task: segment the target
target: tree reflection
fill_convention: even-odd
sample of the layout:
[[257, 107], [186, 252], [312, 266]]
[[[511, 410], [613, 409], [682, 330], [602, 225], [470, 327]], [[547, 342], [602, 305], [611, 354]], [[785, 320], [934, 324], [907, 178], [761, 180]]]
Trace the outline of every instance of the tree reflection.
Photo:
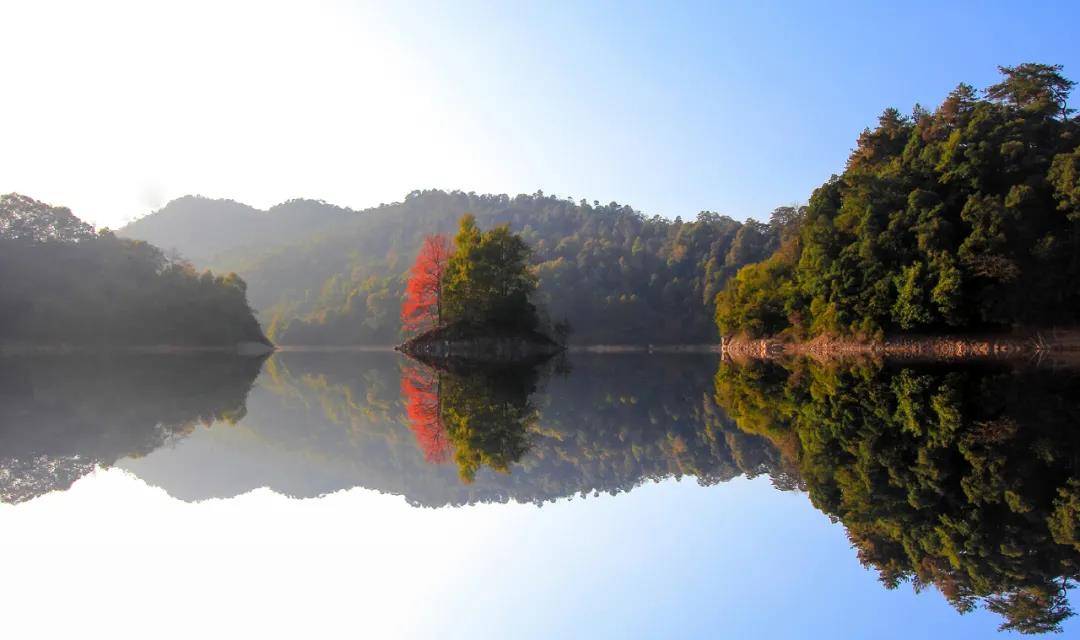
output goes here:
[[64, 489], [97, 466], [110, 466], [121, 458], [143, 456], [170, 441], [186, 436], [199, 424], [210, 425], [217, 421], [235, 423], [246, 414], [246, 397], [264, 359], [219, 355], [154, 355], [99, 357], [0, 357], [0, 502], [19, 503], [53, 490]]
[[529, 448], [529, 433], [537, 423], [537, 411], [528, 398], [536, 389], [542, 373], [538, 366], [501, 366], [437, 367], [411, 363], [403, 369], [401, 386], [409, 425], [426, 460], [432, 463], [446, 462], [452, 454], [462, 481], [473, 482], [479, 469], [486, 467], [501, 473], [509, 473], [511, 465], [519, 460]]
[[744, 431], [770, 438], [797, 469], [815, 507], [842, 521], [862, 563], [877, 570], [883, 584], [891, 589], [908, 580], [918, 589], [933, 584], [962, 613], [981, 604], [1005, 618], [1000, 628], [1032, 634], [1059, 630], [1062, 621], [1072, 615], [1065, 593], [1080, 576], [1080, 473], [1080, 379], [1075, 374], [1033, 369], [945, 369], [928, 366], [887, 367], [871, 363], [826, 365], [807, 360], [781, 365], [769, 362], [722, 363], [715, 379], [717, 401]]

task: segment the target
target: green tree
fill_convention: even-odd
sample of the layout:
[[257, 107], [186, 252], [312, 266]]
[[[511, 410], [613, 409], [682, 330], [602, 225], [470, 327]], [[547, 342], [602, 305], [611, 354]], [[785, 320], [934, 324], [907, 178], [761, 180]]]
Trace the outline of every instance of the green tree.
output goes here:
[[779, 252], [762, 266], [747, 266], [717, 298], [716, 322], [723, 334], [793, 333], [799, 336], [826, 334], [877, 336], [886, 333], [1074, 324], [1080, 311], [1080, 217], [1077, 213], [1078, 140], [1080, 122], [1070, 118], [1066, 102], [1073, 83], [1060, 75], [1061, 66], [1025, 64], [1001, 68], [1004, 78], [980, 99], [970, 86], [960, 84], [934, 112], [917, 106], [909, 118], [890, 108], [860, 136], [842, 175], [831, 178], [814, 193], [795, 233], [788, 232]]
[[454, 252], [446, 264], [443, 288], [444, 320], [449, 323], [463, 323], [477, 325], [487, 325], [511, 329], [534, 330], [539, 323], [536, 309], [530, 299], [537, 285], [536, 277], [530, 266], [531, 251], [527, 243], [503, 225], [482, 233], [477, 227], [474, 216], [467, 214], [460, 220], [460, 228], [454, 240]]

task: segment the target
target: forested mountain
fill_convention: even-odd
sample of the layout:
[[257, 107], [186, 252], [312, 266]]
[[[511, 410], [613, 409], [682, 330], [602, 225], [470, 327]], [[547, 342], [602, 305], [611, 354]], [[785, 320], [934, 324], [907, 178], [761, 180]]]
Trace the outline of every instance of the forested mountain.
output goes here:
[[724, 334], [746, 333], [755, 336], [787, 332], [798, 337], [842, 333], [875, 338], [883, 333], [1073, 324], [1080, 318], [1080, 122], [1066, 104], [1073, 83], [1060, 75], [1061, 66], [1027, 64], [1001, 69], [1004, 79], [978, 95], [971, 86], [961, 84], [932, 112], [917, 106], [909, 117], [886, 109], [876, 128], [862, 133], [843, 173], [821, 186], [812, 197], [800, 230], [766, 261], [742, 270], [717, 299], [717, 323]]
[[[403, 201], [349, 214], [306, 235], [290, 234], [272, 239], [257, 249], [243, 249], [248, 237], [229, 236], [229, 228], [205, 222], [210, 214], [172, 217], [175, 221], [192, 220], [183, 237], [216, 235], [214, 247], [222, 250], [212, 265], [238, 272], [249, 284], [249, 296], [273, 339], [282, 344], [390, 344], [400, 340], [400, 310], [408, 268], [427, 234], [452, 234], [462, 213], [470, 212], [484, 229], [506, 223], [531, 246], [539, 287], [536, 301], [548, 310], [551, 321], [568, 320], [573, 330], [570, 340], [582, 343], [703, 343], [717, 340], [712, 318], [713, 299], [726, 279], [744, 265], [764, 258], [778, 246], [779, 229], [792, 210], [783, 208], [773, 224], [745, 223], [704, 211], [692, 222], [645, 216], [626, 205], [579, 202], [541, 194], [511, 196], [428, 190], [411, 192]], [[147, 238], [142, 220], [120, 231], [133, 237]], [[185, 206], [217, 207], [212, 201], [188, 199]], [[199, 246], [199, 241], [185, 252], [213, 253]]]
[[242, 247], [257, 248], [288, 241], [302, 235], [315, 232], [326, 226], [338, 223], [355, 212], [317, 200], [293, 199], [277, 205], [265, 211], [227, 199], [212, 199], [199, 196], [185, 196], [169, 202], [166, 206], [127, 225], [118, 231], [118, 235], [146, 241], [170, 253], [174, 252], [202, 266], [212, 263], [217, 256]]
[[154, 345], [232, 346], [242, 342], [268, 342], [246, 301], [244, 282], [234, 274], [223, 276], [196, 272], [189, 264], [166, 258], [160, 250], [146, 242], [122, 239], [107, 231], [97, 232], [65, 208], [53, 207], [18, 194], [0, 196], [0, 288], [0, 344], [39, 345], [147, 346]]

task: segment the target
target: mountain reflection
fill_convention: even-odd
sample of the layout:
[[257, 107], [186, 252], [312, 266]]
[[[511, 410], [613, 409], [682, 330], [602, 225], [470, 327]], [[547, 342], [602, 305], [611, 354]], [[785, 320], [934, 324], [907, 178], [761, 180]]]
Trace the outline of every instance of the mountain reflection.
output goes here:
[[932, 584], [962, 613], [981, 604], [1004, 617], [1002, 628], [1031, 633], [1054, 631], [1072, 614], [1065, 593], [1080, 576], [1080, 379], [1074, 373], [1032, 368], [948, 368], [928, 366], [887, 367], [871, 364], [824, 365], [804, 360], [781, 366], [772, 363], [722, 364], [716, 376], [716, 397], [741, 430], [769, 438], [798, 472], [815, 507], [843, 523], [862, 563], [878, 572], [882, 583], [891, 589], [908, 580], [917, 589]]
[[210, 426], [217, 421], [234, 423], [245, 416], [245, 398], [258, 373], [263, 359], [218, 355], [135, 355], [120, 357], [0, 357], [0, 502], [18, 503], [57, 489], [65, 489], [97, 466], [111, 466], [120, 458], [141, 456], [190, 433], [198, 423]]
[[432, 507], [512, 500], [539, 503], [577, 495], [626, 492], [647, 481], [690, 476], [705, 485], [744, 475], [771, 473], [779, 484], [790, 487], [795, 481], [784, 471], [784, 462], [767, 438], [741, 432], [716, 408], [711, 387], [717, 357], [705, 355], [669, 356], [575, 356], [570, 374], [550, 376], [541, 369], [440, 371], [419, 367], [393, 353], [334, 353], [288, 352], [274, 354], [248, 400], [248, 415], [236, 428], [203, 430], [180, 445], [120, 464], [179, 498], [191, 500], [234, 496], [263, 486], [293, 497], [312, 497], [358, 486], [405, 497], [412, 504]]
[[881, 365], [718, 361], [716, 355], [574, 354], [568, 374], [533, 368], [440, 370], [421, 366], [390, 352], [285, 352], [263, 361], [223, 356], [148, 356], [117, 358], [0, 358], [0, 500], [17, 503], [68, 485], [97, 466], [120, 466], [183, 501], [232, 497], [264, 486], [291, 497], [315, 497], [356, 486], [402, 496], [411, 504], [432, 507], [510, 501], [542, 503], [575, 496], [624, 493], [653, 480], [691, 478], [703, 486], [766, 473], [778, 489], [806, 491], [813, 506], [844, 526], [862, 564], [877, 571], [884, 586], [935, 586], [961, 613], [982, 605], [1003, 617], [1003, 628], [1032, 633], [1053, 631], [1072, 614], [1066, 594], [1080, 576], [1080, 375], [1032, 366]]

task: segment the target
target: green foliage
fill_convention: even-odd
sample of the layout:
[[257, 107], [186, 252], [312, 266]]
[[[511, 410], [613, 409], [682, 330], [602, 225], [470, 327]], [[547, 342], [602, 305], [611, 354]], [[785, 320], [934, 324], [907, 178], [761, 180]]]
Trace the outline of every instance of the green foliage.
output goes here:
[[763, 264], [747, 267], [717, 299], [716, 320], [721, 333], [758, 335], [787, 332], [804, 337], [822, 334], [876, 335], [883, 333], [1075, 323], [1080, 306], [1080, 122], [1069, 117], [1066, 100], [1073, 83], [1060, 76], [1060, 67], [1026, 64], [1001, 70], [1005, 78], [979, 99], [971, 87], [960, 84], [933, 113], [917, 107], [910, 118], [886, 109], [875, 129], [863, 131], [842, 175], [831, 179], [815, 191], [797, 234], [790, 234], [779, 252]]
[[454, 240], [454, 248], [443, 276], [442, 301], [444, 322], [496, 327], [529, 331], [536, 329], [539, 323], [536, 308], [529, 300], [537, 286], [536, 277], [530, 267], [531, 249], [520, 237], [510, 232], [505, 225], [483, 232], [476, 226], [475, 217], [467, 214], [461, 218], [459, 231]]
[[250, 302], [269, 321], [275, 342], [286, 344], [389, 344], [401, 341], [398, 313], [405, 289], [407, 271], [425, 236], [438, 233], [454, 235], [461, 214], [472, 211], [480, 227], [491, 228], [506, 224], [530, 246], [538, 285], [534, 303], [548, 312], [550, 324], [568, 320], [574, 343], [714, 343], [713, 300], [727, 278], [742, 266], [768, 256], [777, 247], [784, 214], [773, 224], [741, 223], [725, 216], [703, 211], [693, 222], [645, 216], [625, 205], [578, 202], [542, 194], [510, 196], [429, 190], [410, 193], [404, 200], [353, 213], [326, 206], [314, 230], [281, 222], [282, 233], [253, 232], [247, 226], [213, 222], [218, 218], [263, 220], [261, 211], [235, 216], [219, 212], [221, 200], [183, 199], [183, 207], [174, 204], [125, 228], [122, 233], [176, 247], [186, 256], [207, 256], [201, 264], [239, 273], [247, 283]]
[[888, 368], [871, 364], [830, 364], [800, 361], [785, 365], [763, 362], [722, 364], [715, 380], [716, 401], [743, 431], [770, 439], [795, 467], [815, 506], [843, 523], [863, 563], [877, 570], [883, 583], [891, 588], [908, 579], [917, 587], [933, 584], [962, 612], [980, 603], [1005, 617], [1002, 627], [1032, 634], [1055, 630], [1071, 613], [1064, 592], [1080, 575], [1080, 547], [1077, 543], [1080, 436], [1074, 426], [1080, 422], [1080, 376], [1037, 370], [944, 370], [933, 367]]
[[67, 211], [19, 196], [3, 196], [0, 203], [0, 272], [19, 276], [0, 279], [0, 343], [15, 344], [133, 345], [234, 345], [240, 342], [267, 342], [246, 300], [246, 283], [234, 274], [218, 277], [208, 271], [199, 274], [189, 264], [167, 259], [159, 249], [145, 242], [121, 239], [106, 230], [98, 234]]

